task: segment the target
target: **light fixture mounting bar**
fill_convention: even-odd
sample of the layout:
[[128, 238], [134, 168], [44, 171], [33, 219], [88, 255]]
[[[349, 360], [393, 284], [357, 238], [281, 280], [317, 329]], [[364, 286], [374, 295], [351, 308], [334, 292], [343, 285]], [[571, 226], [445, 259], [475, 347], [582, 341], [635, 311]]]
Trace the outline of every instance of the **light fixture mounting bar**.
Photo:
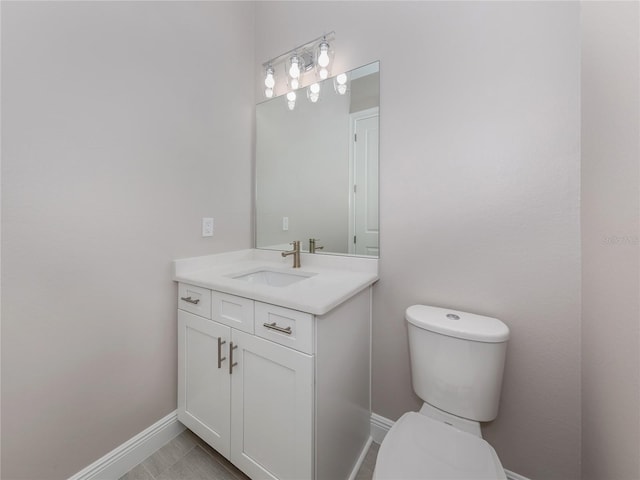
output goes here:
[[301, 53], [308, 50], [312, 48], [319, 42], [322, 40], [332, 41], [335, 36], [335, 30], [330, 32], [322, 35], [312, 40], [300, 45], [269, 60], [263, 63], [262, 65], [265, 69], [268, 66], [276, 64], [288, 58], [291, 54], [296, 53]]

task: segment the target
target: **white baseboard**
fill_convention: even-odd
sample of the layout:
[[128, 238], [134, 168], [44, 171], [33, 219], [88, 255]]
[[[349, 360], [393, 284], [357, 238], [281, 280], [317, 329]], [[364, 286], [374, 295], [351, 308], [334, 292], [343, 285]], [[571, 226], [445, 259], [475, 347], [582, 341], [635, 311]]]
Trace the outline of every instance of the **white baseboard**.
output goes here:
[[186, 429], [177, 419], [177, 411], [174, 411], [96, 461], [68, 479], [71, 480], [116, 480], [129, 471]]
[[[96, 461], [71, 477], [67, 480], [117, 480], [160, 448], [185, 430], [184, 426], [177, 420], [177, 411], [174, 411]], [[354, 472], [357, 472], [365, 457], [371, 442], [381, 443], [394, 422], [377, 414], [371, 413], [371, 438], [361, 454]], [[508, 480], [530, 480], [523, 476], [505, 469], [505, 473]]]
[[518, 474], [510, 471], [506, 469], [504, 469], [506, 476], [508, 480], [529, 480], [528, 478]]
[[348, 479], [349, 480], [355, 480], [360, 469], [364, 461], [366, 456], [373, 441], [372, 437], [370, 436], [365, 445]]
[[[374, 442], [380, 444], [391, 427], [393, 426], [394, 422], [386, 418], [372, 412], [371, 417], [371, 434]], [[505, 469], [504, 469], [507, 480], [530, 480], [523, 476]]]
[[394, 423], [394, 422], [386, 418], [372, 412], [371, 417], [371, 435], [374, 442], [380, 444], [383, 440], [389, 430]]

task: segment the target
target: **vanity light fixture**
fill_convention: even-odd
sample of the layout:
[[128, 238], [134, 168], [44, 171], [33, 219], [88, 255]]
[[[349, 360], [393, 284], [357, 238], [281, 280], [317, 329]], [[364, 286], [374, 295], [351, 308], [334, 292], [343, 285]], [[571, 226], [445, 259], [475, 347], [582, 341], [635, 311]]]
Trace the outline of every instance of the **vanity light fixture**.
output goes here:
[[[283, 67], [289, 91], [293, 91], [305, 86], [317, 83], [318, 79], [323, 80], [329, 77], [331, 65], [333, 61], [334, 53], [330, 43], [334, 40], [335, 32], [330, 32], [269, 60], [262, 65], [265, 69], [265, 98], [272, 98], [275, 94], [278, 69]], [[307, 92], [309, 100], [315, 103], [319, 97], [319, 88], [317, 92]], [[295, 100], [286, 99], [291, 110], [291, 101], [295, 107]]]

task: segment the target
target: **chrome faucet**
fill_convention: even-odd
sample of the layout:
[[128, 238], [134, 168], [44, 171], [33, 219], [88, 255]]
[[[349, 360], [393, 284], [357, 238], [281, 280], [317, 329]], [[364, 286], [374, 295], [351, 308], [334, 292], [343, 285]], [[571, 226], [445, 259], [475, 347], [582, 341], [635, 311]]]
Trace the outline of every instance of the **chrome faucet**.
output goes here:
[[309, 253], [316, 253], [316, 250], [321, 250], [325, 247], [323, 246], [316, 246], [316, 243], [318, 240], [319, 239], [311, 238], [309, 240]]
[[301, 241], [297, 240], [290, 243], [293, 245], [293, 250], [289, 251], [285, 251], [281, 252], [282, 257], [287, 257], [285, 256], [293, 255], [293, 268], [300, 268], [301, 264], [300, 259], [300, 242]]

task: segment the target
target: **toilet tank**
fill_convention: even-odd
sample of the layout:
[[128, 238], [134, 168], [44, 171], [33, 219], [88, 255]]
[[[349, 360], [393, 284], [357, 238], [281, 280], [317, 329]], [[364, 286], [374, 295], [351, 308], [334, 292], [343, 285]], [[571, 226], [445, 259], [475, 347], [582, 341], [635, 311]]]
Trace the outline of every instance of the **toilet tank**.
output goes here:
[[427, 403], [439, 409], [461, 417], [476, 421], [490, 421], [497, 417], [509, 329], [504, 323], [497, 319], [453, 310], [421, 305], [415, 305], [406, 309], [413, 389]]

